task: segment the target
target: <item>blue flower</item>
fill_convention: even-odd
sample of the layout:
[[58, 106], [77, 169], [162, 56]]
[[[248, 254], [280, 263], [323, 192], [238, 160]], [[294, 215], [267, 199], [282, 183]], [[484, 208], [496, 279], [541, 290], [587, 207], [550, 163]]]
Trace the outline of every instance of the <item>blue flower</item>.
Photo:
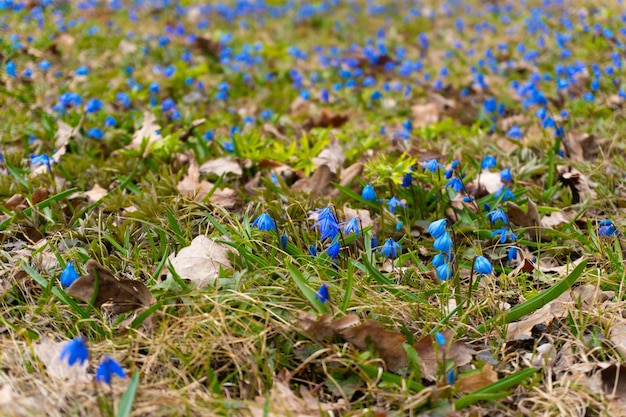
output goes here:
[[494, 113], [497, 109], [497, 103], [495, 97], [490, 97], [492, 98], [485, 99], [483, 105], [485, 112], [490, 113]]
[[379, 246], [379, 242], [376, 236], [372, 236], [372, 237], [370, 241], [370, 245], [373, 250]]
[[435, 337], [435, 339], [437, 343], [439, 346], [443, 346], [446, 344], [446, 340], [444, 335], [440, 332], [436, 332]]
[[86, 113], [95, 113], [101, 110], [104, 105], [104, 104], [101, 100], [97, 99], [90, 99], [85, 105], [85, 109]]
[[149, 85], [148, 89], [151, 93], [155, 93], [155, 94], [159, 93], [160, 89], [159, 83], [155, 81]]
[[83, 76], [84, 75], [88, 75], [90, 71], [89, 72], [89, 68], [83, 65], [83, 66], [78, 67], [75, 72], [75, 75]]
[[411, 187], [412, 183], [412, 174], [410, 173], [406, 173], [403, 178], [402, 182], [401, 187], [406, 188], [407, 188]]
[[276, 225], [274, 221], [269, 214], [263, 213], [255, 219], [251, 225], [253, 227], [257, 227], [261, 231], [270, 231], [272, 230], [277, 231]]
[[400, 206], [401, 207], [406, 207], [405, 203], [404, 203], [398, 199], [394, 196], [387, 201], [387, 204], [391, 213], [395, 213], [396, 207]]
[[76, 270], [73, 262], [68, 262], [65, 267], [60, 276], [60, 280], [62, 287], [67, 287], [71, 286], [73, 282], [77, 280], [79, 276]]
[[506, 228], [495, 229], [491, 234], [491, 238], [498, 237], [499, 241], [499, 243], [504, 243], [508, 240], [507, 239], [511, 241], [515, 241], [517, 240], [517, 236]]
[[91, 138], [98, 140], [102, 139], [104, 135], [104, 132], [99, 128], [95, 127], [88, 130], [87, 135], [90, 139]]
[[320, 288], [317, 292], [315, 296], [315, 299], [320, 301], [323, 304], [329, 301], [330, 300], [328, 286], [326, 283], [323, 283]]
[[507, 138], [518, 140], [521, 140], [523, 137], [523, 133], [521, 129], [516, 125], [512, 126], [507, 133]]
[[116, 95], [116, 101], [120, 104], [126, 108], [132, 107], [131, 106], [131, 100], [128, 94], [123, 92], [118, 92]]
[[288, 237], [287, 235], [283, 233], [279, 238], [279, 242], [282, 248], [285, 249], [287, 246], [288, 241]]
[[12, 61], [8, 61], [5, 65], [5, 70], [7, 74], [8, 75], [12, 78], [16, 78], [16, 76], [17, 76], [15, 63]]
[[490, 274], [494, 271], [493, 270], [491, 263], [485, 257], [481, 256], [477, 256], [475, 259], [474, 265], [474, 269], [477, 273], [481, 275]]
[[496, 166], [497, 164], [496, 158], [492, 156], [488, 155], [483, 158], [483, 159], [481, 163], [481, 170], [490, 169]]
[[459, 178], [457, 177], [453, 177], [446, 185], [446, 187], [451, 187], [457, 193], [463, 190], [464, 190], [464, 186], [463, 181]]
[[66, 343], [63, 347], [61, 351], [60, 360], [66, 360], [70, 366], [74, 365], [76, 362], [80, 362], [81, 365], [88, 359], [89, 355], [88, 349], [86, 345], [86, 341], [84, 337], [77, 337]]
[[314, 211], [313, 213], [318, 215], [317, 220], [313, 227], [317, 227], [321, 235], [321, 239], [323, 240], [327, 238], [334, 239], [338, 234], [341, 228], [339, 223], [333, 211], [331, 205], [324, 208]]
[[327, 253], [331, 259], [336, 259], [338, 256], [340, 252], [340, 245], [339, 241], [334, 241], [327, 249]]
[[125, 379], [126, 376], [124, 371], [120, 364], [110, 357], [109, 356], [105, 356], [98, 367], [96, 371], [95, 378], [96, 382], [104, 382], [110, 386], [113, 375], [117, 375], [120, 379]]
[[452, 241], [450, 236], [447, 232], [435, 239], [435, 241], [433, 245], [434, 249], [444, 253], [451, 253], [452, 251]]
[[313, 256], [317, 256], [317, 249], [315, 245], [310, 245], [308, 251], [308, 255]]
[[117, 123], [115, 118], [113, 116], [109, 115], [105, 117], [104, 126], [107, 127], [114, 127], [116, 124]]
[[599, 222], [598, 236], [603, 237], [610, 237], [619, 234], [618, 230], [617, 229], [611, 220], [603, 220]]
[[513, 201], [515, 198], [512, 192], [505, 185], [498, 190], [494, 193], [494, 196], [497, 200], [498, 197], [499, 199], [502, 194], [502, 201]]
[[501, 170], [500, 174], [500, 178], [502, 182], [508, 183], [512, 181], [512, 176], [511, 172], [509, 168], [504, 168], [506, 169]]
[[501, 209], [500, 208], [487, 212], [487, 216], [493, 226], [496, 222], [501, 221], [506, 224], [508, 223], [508, 219], [506, 213]]
[[381, 253], [387, 258], [396, 258], [398, 254], [402, 252], [401, 246], [391, 238], [388, 238], [383, 245], [381, 249]]
[[355, 232], [356, 236], [359, 236], [360, 231], [359, 228], [359, 217], [355, 217], [350, 220], [346, 222], [341, 223], [341, 225], [345, 225], [344, 230], [344, 234], [348, 235], [349, 234], [353, 232]]
[[514, 260], [516, 260], [518, 256], [518, 251], [516, 247], [515, 246], [511, 246], [508, 250], [508, 254], [507, 255], [509, 264], [510, 263]]
[[30, 163], [33, 165], [46, 165], [46, 166], [50, 172], [51, 170], [51, 163], [54, 162], [54, 159], [46, 154], [42, 154], [40, 155], [30, 155]]
[[371, 186], [370, 184], [366, 184], [363, 188], [361, 195], [364, 200], [369, 201], [376, 201], [377, 197], [375, 190]]
[[586, 92], [582, 97], [584, 101], [590, 102], [594, 102], [595, 100], [594, 94], [590, 92]]
[[433, 173], [437, 171], [439, 169], [443, 169], [444, 167], [443, 165], [439, 163], [436, 159], [432, 159], [428, 160], [425, 160], [422, 166], [423, 169]]
[[441, 281], [446, 281], [450, 278], [452, 277], [452, 268], [450, 264], [449, 263], [445, 263], [435, 268], [437, 269], [436, 270], [437, 276]]
[[438, 238], [445, 234], [446, 232], [446, 226], [447, 220], [445, 219], [439, 219], [441, 220], [433, 221], [428, 227], [428, 233], [431, 234], [434, 238]]
[[453, 255], [451, 254], [447, 254], [439, 253], [435, 255], [431, 261], [432, 266], [438, 267], [444, 264], [445, 263], [449, 263], [453, 260]]

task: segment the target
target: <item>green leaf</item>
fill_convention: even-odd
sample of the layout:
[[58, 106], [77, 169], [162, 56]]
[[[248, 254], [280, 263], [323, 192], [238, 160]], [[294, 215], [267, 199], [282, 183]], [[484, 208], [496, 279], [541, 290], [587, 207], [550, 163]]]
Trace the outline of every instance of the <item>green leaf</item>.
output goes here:
[[130, 415], [134, 401], [139, 382], [139, 371], [135, 371], [131, 380], [131, 381], [121, 399], [117, 410], [116, 417], [127, 417]]
[[290, 263], [287, 267], [294, 281], [300, 290], [309, 302], [315, 307], [318, 312], [323, 313], [329, 313], [329, 309], [327, 305], [316, 298], [316, 292], [310, 287], [308, 282], [300, 270]]
[[536, 373], [540, 368], [529, 368], [517, 372], [471, 393], [455, 401], [455, 409], [460, 410], [479, 401], [499, 399], [509, 394], [505, 392], [503, 392], [513, 386], [519, 385]]

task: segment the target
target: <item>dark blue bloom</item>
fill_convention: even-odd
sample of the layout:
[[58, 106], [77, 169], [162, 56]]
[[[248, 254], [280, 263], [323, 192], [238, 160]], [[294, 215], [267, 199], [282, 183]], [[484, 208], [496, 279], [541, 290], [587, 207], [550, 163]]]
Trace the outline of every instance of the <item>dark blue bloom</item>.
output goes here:
[[313, 213], [318, 215], [317, 220], [313, 227], [317, 227], [321, 235], [321, 239], [323, 240], [327, 238], [334, 239], [339, 233], [340, 229], [340, 225], [330, 205], [322, 209], [317, 210]]
[[512, 181], [512, 177], [511, 172], [509, 168], [504, 168], [506, 169], [501, 170], [500, 174], [500, 178], [502, 182], [508, 183]]
[[391, 238], [388, 238], [383, 245], [381, 249], [381, 253], [387, 258], [396, 258], [398, 254], [402, 251], [400, 244], [396, 242]]
[[340, 245], [339, 241], [334, 241], [327, 249], [327, 253], [331, 259], [336, 259], [338, 256], [340, 252]]
[[364, 200], [369, 201], [376, 201], [377, 197], [376, 193], [372, 186], [368, 184], [366, 184], [363, 189], [361, 195]]
[[97, 99], [90, 99], [85, 105], [85, 109], [86, 113], [95, 113], [101, 110], [104, 105], [104, 104], [101, 100]]
[[582, 97], [584, 101], [590, 102], [594, 102], [595, 100], [594, 94], [590, 92], [586, 92]]
[[464, 186], [463, 181], [459, 178], [457, 177], [453, 177], [446, 185], [446, 187], [451, 187], [457, 193], [463, 190], [464, 190]]
[[494, 196], [497, 200], [498, 197], [499, 199], [502, 194], [502, 201], [513, 201], [515, 198], [512, 192], [505, 185], [498, 190], [494, 193]]
[[507, 133], [507, 137], [511, 139], [520, 140], [522, 139], [523, 135], [523, 133], [521, 129], [516, 125], [512, 126]]
[[387, 204], [391, 213], [395, 213], [395, 211], [398, 206], [402, 207], [406, 207], [405, 203], [398, 199], [395, 196], [387, 200]]
[[269, 214], [263, 213], [255, 219], [251, 225], [253, 227], [257, 227], [261, 231], [266, 231], [277, 230], [276, 225], [274, 221]]
[[359, 236], [360, 231], [359, 226], [359, 221], [358, 217], [355, 217], [350, 220], [346, 222], [341, 223], [341, 225], [345, 225], [344, 230], [344, 234], [348, 235], [349, 234], [353, 232], [355, 232], [356, 236]]
[[599, 222], [598, 236], [603, 237], [610, 237], [619, 234], [618, 230], [617, 229], [611, 220], [603, 220]]
[[107, 127], [114, 127], [116, 124], [117, 123], [115, 118], [113, 116], [109, 115], [105, 117], [104, 126]]
[[96, 128], [96, 127], [89, 130], [88, 129], [87, 136], [89, 137], [98, 140], [102, 139], [104, 135], [104, 133], [100, 128]]
[[435, 172], [439, 169], [443, 169], [445, 167], [435, 159], [431, 159], [429, 160], [425, 160], [423, 164], [422, 163], [422, 168], [430, 172]]
[[498, 237], [499, 241], [499, 243], [506, 243], [507, 240], [513, 241], [517, 241], [517, 236], [506, 228], [495, 229], [491, 234], [491, 238]]
[[50, 172], [51, 170], [51, 163], [54, 162], [54, 159], [46, 154], [42, 154], [40, 155], [30, 155], [30, 163], [33, 165], [46, 165], [46, 166]]
[[412, 183], [412, 174], [410, 173], [406, 173], [403, 178], [402, 182], [401, 187], [406, 188], [407, 188], [411, 187]]
[[507, 256], [508, 258], [508, 262], [511, 263], [512, 261], [517, 259], [518, 255], [518, 251], [516, 247], [515, 246], [511, 246], [508, 250]]
[[285, 249], [287, 245], [288, 241], [288, 237], [287, 235], [283, 233], [279, 238], [279, 242], [282, 248]]
[[501, 221], [505, 224], [509, 223], [508, 222], [508, 219], [506, 213], [501, 209], [500, 208], [487, 212], [487, 216], [493, 226], [496, 222]]
[[95, 378], [96, 382], [104, 382], [110, 386], [113, 375], [117, 375], [120, 379], [125, 379], [126, 376], [124, 371], [120, 364], [110, 357], [109, 356], [105, 356], [98, 367], [96, 371]]
[[12, 78], [16, 78], [16, 76], [17, 76], [15, 63], [13, 61], [9, 61], [5, 64], [5, 68], [7, 75], [8, 75]]
[[317, 292], [315, 296], [316, 300], [318, 300], [323, 304], [329, 301], [330, 300], [328, 286], [326, 283], [323, 283], [320, 288]]
[[439, 237], [435, 239], [435, 241], [433, 245], [434, 249], [442, 252], [447, 254], [452, 252], [452, 240], [449, 234], [449, 233], [446, 232]]
[[490, 113], [494, 113], [497, 109], [497, 103], [495, 97], [490, 97], [492, 98], [485, 99], [483, 105], [485, 112]]
[[79, 278], [79, 276], [76, 270], [73, 262], [68, 262], [65, 267], [60, 276], [60, 280], [62, 287], [69, 287], [75, 281]]
[[483, 159], [481, 163], [481, 169], [485, 170], [486, 169], [490, 169], [496, 166], [497, 164], [496, 158], [492, 156], [488, 155], [483, 158]]
[[445, 219], [441, 219], [431, 223], [428, 227], [428, 233], [431, 234], [434, 238], [438, 238], [442, 236], [446, 233], [446, 226], [447, 220]]
[[371, 248], [374, 249], [378, 247], [379, 245], [379, 244], [378, 240], [376, 236], [372, 236], [370, 243]]
[[63, 347], [61, 351], [60, 360], [66, 360], [70, 366], [74, 365], [76, 362], [80, 362], [81, 365], [88, 359], [89, 355], [88, 349], [86, 345], [86, 341], [84, 337], [77, 337], [66, 343]]
[[436, 270], [437, 276], [441, 281], [447, 281], [448, 279], [452, 277], [452, 275], [453, 271], [451, 266], [449, 263], [445, 263], [435, 268], [437, 269]]
[[315, 245], [310, 245], [308, 251], [308, 255], [313, 256], [317, 256], [317, 249]]
[[477, 273], [481, 275], [490, 274], [494, 271], [493, 270], [491, 263], [485, 257], [481, 256], [477, 256], [474, 263], [474, 269]]

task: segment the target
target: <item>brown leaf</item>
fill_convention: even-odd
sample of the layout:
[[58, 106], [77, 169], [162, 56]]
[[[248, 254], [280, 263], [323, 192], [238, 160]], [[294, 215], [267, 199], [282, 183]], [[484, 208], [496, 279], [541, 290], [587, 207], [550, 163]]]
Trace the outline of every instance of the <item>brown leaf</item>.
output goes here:
[[608, 367], [600, 371], [601, 376], [604, 389], [607, 396], [624, 401], [626, 398], [626, 364], [619, 365], [615, 364]]
[[[230, 209], [235, 207], [239, 199], [236, 191], [230, 188], [221, 188], [223, 189], [218, 189], [210, 196], [209, 201], [214, 205]], [[198, 202], [203, 200], [198, 197], [194, 200]]]
[[320, 116], [317, 118], [309, 117], [304, 124], [303, 127], [306, 130], [310, 130], [314, 128], [337, 128], [342, 126], [348, 121], [349, 117], [347, 114], [339, 114], [341, 113], [333, 114], [329, 109], [322, 109]]
[[320, 165], [310, 178], [304, 178], [300, 179], [293, 184], [291, 188], [292, 190], [306, 193], [313, 193], [314, 196], [327, 195], [333, 191], [331, 184], [330, 184], [333, 177], [329, 167], [326, 165]]
[[413, 120], [413, 125], [416, 129], [422, 127], [437, 123], [441, 120], [443, 110], [441, 106], [433, 102], [423, 104], [418, 104], [411, 107], [411, 109]]
[[317, 340], [322, 340], [336, 336], [338, 332], [352, 326], [358, 325], [360, 321], [357, 315], [349, 314], [339, 319], [333, 320], [331, 316], [327, 314], [324, 314], [318, 318], [314, 314], [300, 311], [298, 317], [299, 323], [303, 330]]
[[516, 204], [510, 201], [506, 201], [507, 213], [507, 217], [512, 224], [526, 228], [528, 234], [531, 241], [537, 241], [538, 238], [541, 239], [542, 226], [536, 204], [532, 200], [528, 199], [527, 202], [527, 212], [525, 212]]
[[159, 132], [161, 128], [157, 123], [156, 117], [152, 112], [145, 110], [142, 124], [140, 129], [137, 130], [133, 135], [132, 141], [126, 146], [126, 149], [140, 150], [143, 142], [147, 137], [148, 141], [148, 144], [144, 152], [143, 157], [145, 157], [149, 154], [152, 147], [155, 143], [162, 141], [163, 138]]
[[566, 156], [576, 161], [589, 161], [597, 158], [599, 151], [599, 146], [594, 135], [586, 134], [580, 134], [574, 131], [570, 131], [565, 137], [563, 143], [565, 150]]
[[497, 381], [498, 381], [498, 376], [490, 364], [486, 364], [480, 372], [471, 374], [466, 376], [461, 376], [455, 384], [456, 387], [460, 392], [467, 393], [477, 390]]
[[592, 200], [597, 196], [594, 189], [596, 185], [585, 175], [571, 166], [563, 166], [559, 168], [559, 180], [565, 185], [569, 187], [572, 193], [572, 203], [577, 204], [581, 202], [581, 199], [585, 201]]
[[13, 211], [17, 209], [22, 210], [26, 208], [26, 198], [24, 197], [20, 194], [15, 194], [5, 202], [4, 207], [8, 210], [9, 210]]
[[454, 341], [450, 329], [443, 332], [446, 342], [445, 346], [439, 346], [435, 341], [433, 335], [428, 335], [418, 341], [414, 347], [420, 359], [420, 364], [423, 378], [433, 381], [435, 380], [438, 368], [438, 360], [441, 361], [445, 357], [446, 360], [452, 360], [457, 367], [466, 365], [471, 361], [472, 357], [470, 349], [463, 342]]
[[220, 42], [205, 36], [196, 36], [193, 46], [197, 49], [201, 51], [214, 58], [218, 58], [221, 49]]
[[112, 274], [96, 261], [90, 259], [85, 266], [88, 274], [77, 279], [67, 290], [67, 294], [75, 298], [88, 303], [94, 298], [94, 293], [97, 284], [97, 294], [95, 295], [94, 306], [99, 308], [106, 303], [111, 305], [110, 310], [111, 314], [117, 314], [153, 304], [156, 302], [150, 291], [142, 281], [131, 279], [120, 279]]
[[402, 333], [385, 330], [380, 323], [373, 321], [367, 321], [359, 325], [346, 328], [339, 332], [344, 339], [354, 345], [359, 349], [363, 350], [367, 349], [369, 342], [378, 351], [380, 358], [384, 360], [388, 369], [395, 372], [407, 366], [407, 355], [403, 345], [406, 341], [405, 337]]

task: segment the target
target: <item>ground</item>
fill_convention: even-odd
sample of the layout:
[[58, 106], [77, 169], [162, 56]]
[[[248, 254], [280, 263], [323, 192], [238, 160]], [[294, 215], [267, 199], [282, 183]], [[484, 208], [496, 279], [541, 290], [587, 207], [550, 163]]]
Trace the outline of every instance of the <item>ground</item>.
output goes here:
[[192, 1], [0, 1], [1, 254], [0, 259], [0, 415], [103, 416], [263, 415], [586, 416], [626, 414], [626, 326], [623, 281], [624, 171], [626, 16], [621, 0], [601, 5], [584, 0], [472, 1], [329, 1], [313, 2], [245, 1], [202, 4]]

